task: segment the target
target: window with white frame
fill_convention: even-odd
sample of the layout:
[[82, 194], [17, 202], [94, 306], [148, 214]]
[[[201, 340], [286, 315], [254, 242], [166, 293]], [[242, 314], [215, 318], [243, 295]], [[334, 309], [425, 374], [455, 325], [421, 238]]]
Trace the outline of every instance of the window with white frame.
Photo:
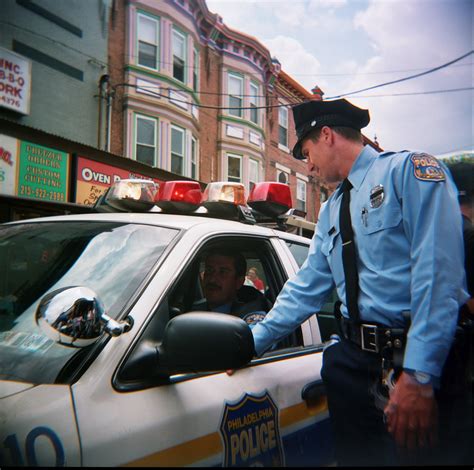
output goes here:
[[185, 165], [185, 130], [176, 126], [171, 126], [171, 172], [176, 173], [174, 174], [184, 175]]
[[259, 166], [258, 161], [251, 159], [249, 159], [249, 190], [250, 192], [258, 181], [259, 183]]
[[137, 17], [137, 29], [138, 51], [138, 64], [149, 68], [157, 70], [158, 66], [159, 26], [159, 21], [146, 15], [138, 14]]
[[186, 42], [185, 37], [182, 33], [175, 29], [173, 29], [172, 36], [173, 67], [173, 77], [178, 80], [184, 83], [186, 82], [185, 77], [186, 48]]
[[242, 180], [242, 156], [238, 155], [227, 154], [227, 181], [240, 183]]
[[198, 91], [198, 87], [199, 67], [199, 53], [197, 49], [194, 49], [193, 54], [193, 90], [197, 92]]
[[234, 109], [228, 109], [229, 114], [233, 116], [242, 117], [243, 90], [243, 81], [242, 77], [234, 74], [229, 73], [228, 78], [229, 107]]
[[136, 115], [136, 132], [135, 159], [140, 162], [153, 166], [155, 166], [157, 145], [156, 144], [157, 120], [155, 119], [139, 115]]
[[279, 109], [279, 144], [285, 147], [288, 147], [288, 108], [285, 106], [280, 106]]
[[306, 182], [302, 180], [298, 179], [297, 180], [297, 195], [296, 193], [297, 199], [297, 203], [296, 208], [302, 211], [306, 212]]
[[192, 136], [191, 143], [191, 178], [194, 179], [198, 179], [197, 172], [197, 150], [198, 152], [197, 145], [197, 140], [193, 137]]
[[257, 85], [253, 83], [250, 83], [250, 97], [249, 104], [251, 109], [250, 110], [250, 120], [256, 124], [258, 124], [258, 97], [259, 89]]
[[285, 172], [287, 171], [278, 170], [277, 173], [277, 181], [284, 184], [289, 184], [289, 173]]

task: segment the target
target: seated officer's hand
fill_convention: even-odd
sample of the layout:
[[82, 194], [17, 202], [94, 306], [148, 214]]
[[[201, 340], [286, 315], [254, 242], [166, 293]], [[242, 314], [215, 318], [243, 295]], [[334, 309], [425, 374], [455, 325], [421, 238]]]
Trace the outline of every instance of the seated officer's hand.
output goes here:
[[437, 444], [438, 422], [438, 416], [437, 403], [434, 396], [433, 386], [430, 384], [424, 385], [420, 384], [406, 372], [402, 372], [391, 394], [390, 399], [384, 411], [387, 421], [388, 430], [393, 436], [398, 446], [412, 450], [425, 447], [433, 447]]
[[229, 370], [226, 370], [226, 374], [230, 376], [234, 374], [235, 370], [231, 369], [227, 369]]

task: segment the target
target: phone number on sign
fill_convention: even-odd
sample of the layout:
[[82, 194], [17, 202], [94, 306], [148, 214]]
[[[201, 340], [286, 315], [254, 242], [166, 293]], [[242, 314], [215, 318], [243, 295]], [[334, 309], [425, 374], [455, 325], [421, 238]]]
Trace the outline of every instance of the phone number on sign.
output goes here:
[[38, 188], [34, 188], [27, 186], [20, 186], [20, 196], [24, 196], [33, 197], [40, 199], [46, 199], [54, 201], [64, 201], [65, 197], [63, 193], [55, 191]]

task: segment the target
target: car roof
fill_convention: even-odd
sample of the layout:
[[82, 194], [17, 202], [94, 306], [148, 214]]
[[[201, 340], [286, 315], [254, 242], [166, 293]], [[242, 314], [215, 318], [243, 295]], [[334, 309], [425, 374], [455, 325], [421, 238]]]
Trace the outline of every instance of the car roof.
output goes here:
[[309, 241], [303, 237], [289, 233], [262, 226], [242, 223], [237, 221], [194, 215], [165, 214], [157, 212], [149, 212], [145, 213], [100, 213], [76, 214], [35, 218], [12, 222], [3, 225], [10, 225], [24, 223], [66, 222], [77, 221], [96, 221], [113, 222], [145, 224], [186, 230], [206, 224], [209, 231], [232, 232], [246, 233], [270, 237], [275, 236], [303, 241]]

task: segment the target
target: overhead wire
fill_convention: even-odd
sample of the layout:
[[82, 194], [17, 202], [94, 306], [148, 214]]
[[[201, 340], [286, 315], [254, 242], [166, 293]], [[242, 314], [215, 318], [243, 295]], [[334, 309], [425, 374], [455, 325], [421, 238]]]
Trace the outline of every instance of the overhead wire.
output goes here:
[[347, 96], [366, 91], [397, 83], [398, 83], [416, 78], [429, 74], [447, 67], [473, 54], [474, 50], [472, 50], [457, 58], [446, 63], [418, 74], [413, 75], [399, 79], [368, 87], [355, 91], [336, 95], [326, 98], [328, 100], [341, 98]]

